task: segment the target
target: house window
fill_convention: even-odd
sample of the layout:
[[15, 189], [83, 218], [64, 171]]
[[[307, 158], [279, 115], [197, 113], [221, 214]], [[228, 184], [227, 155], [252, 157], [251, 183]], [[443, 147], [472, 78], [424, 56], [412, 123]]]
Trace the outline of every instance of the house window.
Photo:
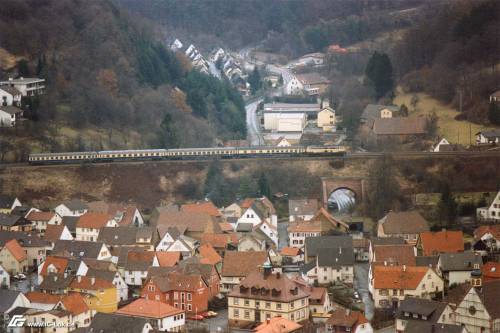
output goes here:
[[282, 306], [281, 307], [281, 303], [277, 303], [276, 305], [276, 309], [279, 310], [281, 310]]
[[192, 310], [192, 305], [190, 304], [187, 305], [187, 310], [190, 311]]
[[233, 303], [234, 305], [238, 305], [239, 303], [239, 299], [237, 298], [233, 298]]
[[245, 306], [249, 306], [249, 300], [247, 299], [245, 299], [244, 304]]
[[397, 294], [397, 289], [393, 289], [393, 295], [396, 296]]
[[192, 294], [191, 293], [187, 293], [187, 300], [190, 301], [192, 300]]
[[234, 309], [233, 315], [236, 319], [237, 318], [239, 317], [239, 310], [238, 309]]
[[271, 303], [270, 302], [266, 302], [265, 304], [265, 308], [268, 309], [271, 307]]
[[244, 311], [244, 318], [248, 319], [250, 316], [250, 312], [248, 311]]
[[152, 292], [155, 291], [155, 287], [153, 285], [149, 285], [148, 288], [148, 290]]

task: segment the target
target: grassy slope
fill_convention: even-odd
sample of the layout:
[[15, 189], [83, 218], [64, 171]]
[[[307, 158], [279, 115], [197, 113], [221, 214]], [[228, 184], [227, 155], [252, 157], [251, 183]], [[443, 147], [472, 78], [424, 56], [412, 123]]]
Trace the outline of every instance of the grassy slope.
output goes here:
[[[446, 105], [445, 105], [428, 95], [423, 93], [414, 94], [408, 93], [404, 93], [401, 89], [397, 89], [396, 97], [394, 100], [394, 104], [398, 105], [405, 104], [410, 108], [410, 115], [415, 116], [424, 116], [430, 114], [434, 109], [438, 117], [438, 135], [445, 138], [452, 143], [459, 143], [465, 145], [474, 144], [475, 140], [475, 133], [490, 129], [494, 129], [494, 127], [477, 124], [467, 121], [459, 121], [454, 118], [459, 114], [458, 110]], [[419, 101], [416, 107], [417, 111], [413, 111], [410, 102], [414, 95], [418, 96]]]

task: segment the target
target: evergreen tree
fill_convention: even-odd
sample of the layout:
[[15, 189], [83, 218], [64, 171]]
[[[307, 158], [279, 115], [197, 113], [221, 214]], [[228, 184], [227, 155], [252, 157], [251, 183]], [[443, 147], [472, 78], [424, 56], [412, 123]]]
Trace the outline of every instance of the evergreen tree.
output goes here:
[[488, 118], [491, 123], [496, 125], [500, 125], [500, 108], [498, 104], [494, 102], [490, 102], [489, 107]]
[[408, 107], [404, 104], [403, 103], [400, 107], [400, 112], [402, 116], [407, 117], [409, 115], [409, 111]]
[[204, 191], [206, 198], [209, 198], [215, 205], [219, 206], [223, 206], [227, 204], [231, 201], [230, 192], [226, 181], [225, 181], [219, 161], [215, 160], [210, 165], [206, 177], [204, 187]]
[[172, 116], [167, 112], [164, 117], [160, 126], [161, 131], [160, 135], [161, 139], [161, 144], [163, 148], [178, 148], [178, 139], [175, 126], [173, 123]]
[[262, 83], [260, 74], [258, 68], [255, 66], [254, 70], [252, 72], [248, 77], [248, 83], [250, 84], [251, 88], [252, 94], [254, 94], [262, 87]]
[[246, 176], [242, 176], [240, 179], [238, 192], [238, 196], [241, 198], [245, 198], [252, 197], [255, 195], [255, 185], [250, 178]]
[[444, 226], [449, 226], [454, 223], [457, 216], [457, 204], [453, 195], [451, 191], [448, 183], [445, 183], [442, 187], [440, 200], [438, 203], [438, 213], [441, 225]]
[[381, 54], [375, 51], [369, 60], [365, 70], [365, 74], [366, 76], [374, 86], [377, 98], [380, 98], [384, 96], [388, 93], [392, 91], [393, 87], [393, 70], [391, 61], [388, 55], [384, 53]]
[[28, 61], [24, 59], [17, 61], [17, 68], [19, 76], [23, 77], [27, 77], [31, 76], [31, 71], [29, 67]]
[[393, 161], [389, 158], [384, 157], [381, 159], [376, 161], [373, 167], [369, 172], [370, 185], [369, 186], [370, 190], [368, 195], [367, 206], [367, 214], [374, 219], [378, 220], [385, 215], [388, 211], [392, 209], [400, 191], [399, 186], [394, 176]]
[[270, 186], [268, 182], [268, 180], [264, 173], [265, 172], [262, 172], [259, 177], [258, 182], [259, 191], [260, 195], [265, 196], [268, 198], [271, 198], [271, 191]]

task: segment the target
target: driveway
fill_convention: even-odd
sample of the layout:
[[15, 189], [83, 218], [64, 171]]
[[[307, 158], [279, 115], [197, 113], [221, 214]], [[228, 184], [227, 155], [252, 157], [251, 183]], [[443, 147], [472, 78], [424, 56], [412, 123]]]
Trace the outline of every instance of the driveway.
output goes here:
[[359, 263], [355, 264], [354, 271], [355, 275], [354, 280], [354, 289], [357, 290], [364, 304], [365, 310], [365, 315], [368, 320], [372, 320], [374, 315], [374, 304], [371, 298], [368, 288], [368, 277], [369, 263]]

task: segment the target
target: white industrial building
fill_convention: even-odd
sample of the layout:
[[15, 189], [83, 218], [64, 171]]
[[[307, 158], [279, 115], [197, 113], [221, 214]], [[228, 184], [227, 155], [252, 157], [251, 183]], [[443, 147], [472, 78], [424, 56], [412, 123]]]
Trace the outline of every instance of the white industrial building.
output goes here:
[[264, 115], [264, 127], [266, 130], [282, 132], [302, 132], [305, 127], [307, 122], [307, 118], [305, 113], [293, 113], [289, 114], [283, 113], [268, 113]]

